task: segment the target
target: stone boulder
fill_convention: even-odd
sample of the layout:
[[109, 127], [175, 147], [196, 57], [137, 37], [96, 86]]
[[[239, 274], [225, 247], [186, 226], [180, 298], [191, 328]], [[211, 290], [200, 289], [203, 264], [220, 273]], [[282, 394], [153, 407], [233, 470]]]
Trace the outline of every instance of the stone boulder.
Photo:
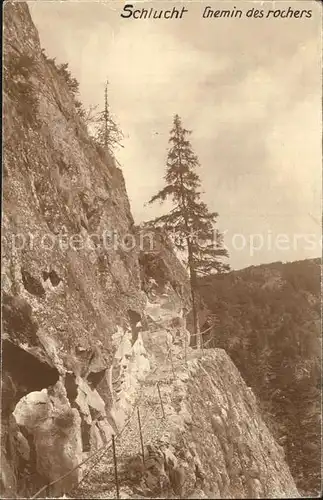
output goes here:
[[[52, 388], [30, 393], [19, 401], [13, 413], [20, 431], [20, 444], [16, 449], [23, 459], [29, 458], [29, 463], [33, 473], [38, 476], [38, 486], [42, 484], [48, 484], [57, 480], [67, 472], [75, 468], [82, 461], [82, 448], [80, 427], [81, 419], [78, 411], [70, 406], [63, 384], [59, 382]], [[60, 495], [72, 488], [80, 480], [80, 470], [76, 469], [64, 479], [53, 484], [47, 493], [54, 495]], [[31, 490], [35, 483], [34, 479], [32, 484], [27, 485]]]

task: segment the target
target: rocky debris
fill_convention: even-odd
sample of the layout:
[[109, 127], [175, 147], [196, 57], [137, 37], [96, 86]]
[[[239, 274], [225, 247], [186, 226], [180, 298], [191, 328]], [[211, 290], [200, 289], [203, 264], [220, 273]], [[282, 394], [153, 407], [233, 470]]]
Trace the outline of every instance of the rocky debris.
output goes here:
[[179, 470], [174, 465], [172, 461], [165, 457], [165, 455], [157, 448], [149, 444], [145, 449], [145, 461], [142, 460], [142, 456], [138, 454], [130, 458], [126, 464], [121, 479], [136, 493], [145, 497], [162, 496], [168, 493], [172, 489], [178, 490], [181, 483]]

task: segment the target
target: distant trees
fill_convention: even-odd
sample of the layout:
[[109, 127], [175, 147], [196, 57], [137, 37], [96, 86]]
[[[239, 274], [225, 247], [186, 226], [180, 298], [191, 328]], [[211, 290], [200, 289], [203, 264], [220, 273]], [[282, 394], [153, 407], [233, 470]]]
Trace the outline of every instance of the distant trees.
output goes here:
[[204, 274], [226, 272], [230, 267], [222, 261], [228, 256], [228, 252], [223, 246], [223, 239], [219, 231], [214, 228], [218, 216], [217, 212], [210, 212], [207, 206], [201, 199], [201, 182], [196, 170], [199, 166], [199, 161], [193, 150], [188, 138], [191, 132], [183, 127], [180, 117], [175, 115], [169, 141], [170, 145], [168, 152], [166, 164], [165, 185], [157, 194], [150, 199], [149, 204], [157, 201], [164, 202], [167, 198], [172, 201], [173, 207], [168, 213], [157, 218], [150, 223], [154, 226], [162, 227], [167, 231], [177, 249], [186, 252], [190, 278], [194, 332], [199, 337], [197, 290], [198, 286], [197, 277]]
[[286, 456], [291, 470], [303, 495], [313, 497], [320, 486], [321, 440], [320, 416], [321, 412], [321, 314], [320, 259], [287, 263], [276, 263], [249, 268], [231, 273], [221, 280], [212, 275], [199, 279], [199, 290], [207, 307], [219, 320], [218, 328], [212, 330], [213, 340], [212, 346], [225, 349], [232, 359], [248, 385], [252, 387], [260, 402], [266, 422], [270, 423], [277, 439], [286, 439]]

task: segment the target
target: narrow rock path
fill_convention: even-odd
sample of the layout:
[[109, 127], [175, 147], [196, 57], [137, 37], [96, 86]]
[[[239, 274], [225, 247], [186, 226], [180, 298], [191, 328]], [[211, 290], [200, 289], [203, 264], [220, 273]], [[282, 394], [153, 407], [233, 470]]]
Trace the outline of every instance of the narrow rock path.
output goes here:
[[[174, 409], [174, 398], [176, 398], [176, 387], [177, 381], [188, 377], [186, 363], [200, 355], [198, 350], [189, 349], [186, 361], [182, 348], [172, 345], [171, 352], [164, 349], [164, 356], [162, 356], [162, 350], [158, 351], [159, 356], [155, 358], [155, 365], [142, 382], [136, 405], [130, 419], [121, 435], [116, 437], [115, 441], [118, 466], [120, 497], [125, 498], [130, 495], [134, 499], [133, 492], [126, 484], [129, 476], [126, 469], [128, 461], [132, 458], [142, 455], [138, 417], [138, 409], [140, 417], [143, 441], [145, 448], [149, 445], [159, 448], [161, 444], [170, 443], [172, 420], [178, 418]], [[75, 498], [116, 498], [116, 488], [112, 446], [94, 467], [89, 466], [85, 472], [86, 477], [71, 496]], [[156, 330], [154, 334], [155, 340], [160, 336], [161, 330]], [[161, 400], [158, 391], [157, 382], [160, 390]]]

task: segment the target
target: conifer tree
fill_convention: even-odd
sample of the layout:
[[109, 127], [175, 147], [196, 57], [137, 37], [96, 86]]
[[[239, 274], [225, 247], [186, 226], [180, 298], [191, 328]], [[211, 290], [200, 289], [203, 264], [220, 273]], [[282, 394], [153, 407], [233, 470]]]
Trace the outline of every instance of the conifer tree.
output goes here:
[[228, 252], [223, 246], [223, 239], [221, 233], [214, 228], [218, 214], [209, 211], [207, 206], [201, 199], [201, 182], [196, 170], [200, 166], [199, 161], [193, 150], [188, 138], [191, 132], [183, 127], [179, 116], [175, 115], [169, 141], [170, 145], [167, 156], [165, 180], [165, 187], [152, 197], [149, 203], [157, 201], [164, 202], [167, 198], [172, 201], [173, 207], [170, 212], [155, 219], [152, 223], [155, 227], [163, 227], [168, 233], [177, 249], [186, 252], [190, 279], [194, 332], [197, 338], [197, 345], [200, 341], [199, 336], [197, 293], [198, 283], [197, 279], [199, 275], [229, 271], [229, 266], [221, 261], [228, 256]]
[[94, 127], [94, 138], [96, 142], [103, 148], [109, 151], [110, 155], [114, 155], [114, 152], [117, 147], [123, 147], [121, 143], [123, 138], [123, 134], [111, 114], [109, 105], [108, 100], [108, 86], [109, 82], [107, 81], [105, 86], [104, 95], [104, 106], [103, 110], [97, 113], [91, 120]]

